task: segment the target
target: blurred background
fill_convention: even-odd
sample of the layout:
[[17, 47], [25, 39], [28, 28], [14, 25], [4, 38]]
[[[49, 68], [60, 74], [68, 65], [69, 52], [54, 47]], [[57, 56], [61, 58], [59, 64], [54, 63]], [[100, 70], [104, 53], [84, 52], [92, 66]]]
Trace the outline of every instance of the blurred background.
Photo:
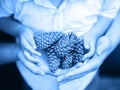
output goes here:
[[[100, 81], [98, 82], [99, 86], [100, 87], [96, 90], [120, 90], [120, 44], [109, 56], [104, 62], [101, 66], [100, 69], [99, 73], [100, 77]], [[23, 85], [21, 76], [19, 72], [16, 67], [15, 63], [8, 63], [10, 64], [1, 65], [0, 68], [0, 90], [22, 90]], [[0, 42], [15, 42], [15, 38], [6, 34], [2, 32], [0, 32]], [[1, 45], [0, 47], [2, 47]]]

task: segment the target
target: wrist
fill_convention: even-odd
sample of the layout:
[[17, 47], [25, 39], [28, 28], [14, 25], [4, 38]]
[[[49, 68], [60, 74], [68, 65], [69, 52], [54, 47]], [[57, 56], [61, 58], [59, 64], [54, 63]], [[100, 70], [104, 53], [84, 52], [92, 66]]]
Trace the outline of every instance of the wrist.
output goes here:
[[17, 30], [17, 37], [20, 37], [22, 33], [24, 33], [26, 30], [25, 31], [26, 27], [22, 25], [20, 25]]
[[103, 35], [96, 30], [98, 29], [93, 29], [91, 30], [90, 30], [89, 34], [93, 37], [97, 39], [101, 37]]
[[89, 39], [89, 37], [96, 39], [97, 39], [101, 36], [99, 34], [91, 31], [88, 31], [86, 34], [86, 35]]
[[19, 56], [21, 49], [19, 45], [18, 45], [15, 53], [17, 54], [15, 55], [17, 60], [19, 60]]

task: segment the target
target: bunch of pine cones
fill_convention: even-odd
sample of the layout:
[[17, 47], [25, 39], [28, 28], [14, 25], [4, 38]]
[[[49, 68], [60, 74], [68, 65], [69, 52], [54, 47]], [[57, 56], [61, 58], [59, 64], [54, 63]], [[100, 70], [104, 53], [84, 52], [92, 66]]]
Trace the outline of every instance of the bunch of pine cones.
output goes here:
[[67, 34], [65, 34], [61, 32], [48, 32], [46, 33], [41, 33], [43, 34], [39, 33], [35, 34], [34, 38], [37, 46], [37, 48], [42, 49], [46, 49], [47, 51], [48, 57], [48, 61], [51, 72], [55, 72], [58, 68], [65, 69], [71, 68], [73, 66], [79, 62], [82, 62], [82, 58], [84, 54], [84, 52], [83, 41], [78, 38], [75, 33], [71, 32]]

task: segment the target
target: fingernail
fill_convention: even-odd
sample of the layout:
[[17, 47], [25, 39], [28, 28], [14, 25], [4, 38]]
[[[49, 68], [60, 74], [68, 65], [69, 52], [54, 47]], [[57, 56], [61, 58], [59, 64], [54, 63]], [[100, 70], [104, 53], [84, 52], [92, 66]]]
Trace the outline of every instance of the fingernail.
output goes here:
[[83, 61], [87, 58], [85, 54], [84, 57], [82, 59]]
[[74, 67], [78, 68], [84, 63], [79, 63]]
[[87, 49], [89, 49], [89, 46], [87, 45], [84, 47]]
[[63, 77], [63, 74], [61, 77], [60, 75], [57, 79], [58, 82], [62, 81]]
[[61, 80], [58, 76], [57, 81], [58, 82], [62, 81]]
[[44, 75], [46, 74], [40, 69], [39, 72], [39, 74]]
[[38, 57], [33, 57], [36, 59], [34, 60], [36, 63], [40, 63], [40, 61]]
[[32, 47], [35, 49], [38, 47], [34, 46]]
[[45, 73], [43, 72], [40, 73], [43, 75], [45, 75]]

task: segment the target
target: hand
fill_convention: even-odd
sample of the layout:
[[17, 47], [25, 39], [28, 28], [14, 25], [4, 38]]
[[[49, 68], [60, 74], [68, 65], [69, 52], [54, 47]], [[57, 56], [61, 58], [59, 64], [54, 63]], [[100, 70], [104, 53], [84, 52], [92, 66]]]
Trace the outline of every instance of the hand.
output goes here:
[[21, 50], [18, 52], [18, 56], [17, 56], [19, 60], [23, 63], [25, 67], [31, 71], [31, 72], [35, 74], [39, 74], [44, 75], [45, 73], [44, 72], [40, 67], [40, 66], [29, 61], [25, 56], [22, 50]]
[[65, 74], [58, 76], [57, 80], [60, 85], [75, 79], [78, 78], [80, 78], [86, 75], [91, 72], [96, 71], [97, 71], [100, 66], [103, 62], [104, 61], [103, 58], [105, 57], [98, 57], [96, 54], [95, 56], [86, 63], [85, 63], [81, 66], [77, 65], [77, 67], [73, 69], [69, 72], [66, 72]]
[[[58, 84], [56, 79], [57, 78], [50, 75], [45, 74], [43, 71], [45, 71], [46, 67], [46, 65], [45, 64], [41, 64], [45, 66], [43, 66], [35, 65], [27, 60], [24, 55], [22, 51], [22, 50], [18, 52], [18, 57], [23, 64], [27, 69], [25, 70], [26, 74], [29, 74], [24, 76], [26, 77], [24, 78], [26, 82], [31, 88], [33, 90], [59, 90]], [[42, 55], [43, 56], [45, 56], [41, 58], [40, 56], [40, 59], [42, 61], [46, 59], [46, 56]], [[30, 70], [27, 70], [28, 69]], [[37, 74], [39, 75], [36, 75]]]
[[[70, 72], [67, 72], [62, 75], [61, 75], [57, 78], [58, 82], [62, 83], [67, 82], [73, 79], [82, 77], [83, 76], [88, 74], [89, 73], [98, 69], [105, 59], [109, 54], [110, 53], [108, 49], [108, 46], [110, 50], [109, 44], [110, 46], [110, 42], [108, 38], [104, 36], [102, 37], [98, 40], [97, 46], [97, 50], [98, 50], [102, 49], [102, 53], [98, 55], [99, 54], [95, 54], [90, 60], [85, 60], [85, 62], [82, 66], [78, 64], [74, 67], [74, 69], [68, 71]], [[104, 47], [107, 49], [102, 48]]]
[[39, 74], [37, 73], [41, 74], [41, 71], [43, 75], [43, 71], [45, 70], [44, 68], [42, 71], [37, 69], [39, 66], [39, 68], [42, 67], [43, 69], [44, 65], [42, 61], [41, 59], [40, 61], [41, 53], [37, 52], [38, 51], [34, 49], [36, 49], [36, 45], [33, 38], [33, 32], [28, 28], [24, 28], [20, 31], [19, 32], [19, 41], [21, 42], [19, 42], [21, 46], [22, 50], [20, 53], [22, 53], [22, 55], [18, 54], [20, 58], [20, 59], [27, 68], [31, 71], [36, 74]]
[[85, 49], [89, 51], [90, 52], [88, 52], [84, 55], [83, 60], [90, 58], [95, 54], [95, 49], [97, 37], [94, 35], [92, 35], [89, 31], [88, 34], [87, 32], [83, 38], [84, 44]]
[[28, 28], [25, 27], [25, 28], [20, 31], [19, 36], [20, 44], [27, 59], [34, 63], [39, 63], [40, 61], [35, 57], [42, 55], [34, 49], [38, 48], [37, 47], [34, 41], [33, 35], [34, 35], [32, 31]]

